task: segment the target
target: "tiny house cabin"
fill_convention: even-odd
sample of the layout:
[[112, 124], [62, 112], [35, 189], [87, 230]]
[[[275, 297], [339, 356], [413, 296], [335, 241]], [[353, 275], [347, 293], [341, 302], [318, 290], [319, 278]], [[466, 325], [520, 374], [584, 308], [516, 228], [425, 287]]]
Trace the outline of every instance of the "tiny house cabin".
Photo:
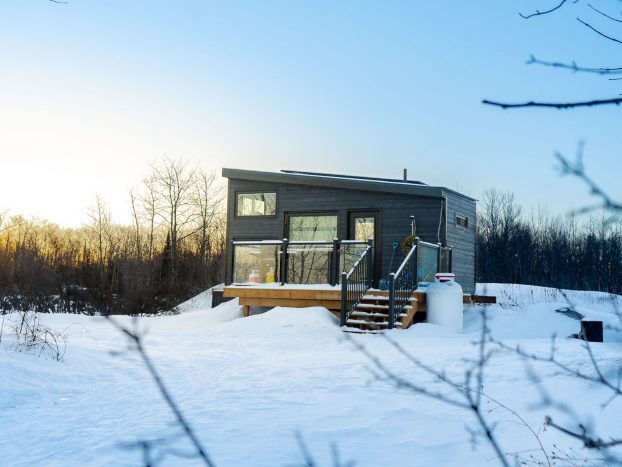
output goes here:
[[364, 255], [366, 283], [370, 288], [388, 289], [391, 273], [396, 273], [416, 243], [418, 249], [410, 281], [415, 287], [422, 282], [432, 281], [434, 273], [443, 270], [453, 272], [466, 294], [473, 294], [475, 290], [475, 248], [476, 200], [454, 190], [407, 179], [391, 179], [294, 171], [268, 172], [224, 168], [221, 174], [228, 179], [227, 230], [227, 284], [327, 284], [338, 286], [348, 271], [355, 271]]

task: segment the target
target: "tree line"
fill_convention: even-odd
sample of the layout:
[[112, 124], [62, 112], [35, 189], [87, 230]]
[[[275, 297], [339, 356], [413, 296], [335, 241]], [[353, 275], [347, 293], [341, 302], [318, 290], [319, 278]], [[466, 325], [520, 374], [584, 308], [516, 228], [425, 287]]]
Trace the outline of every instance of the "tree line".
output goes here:
[[168, 310], [180, 302], [220, 282], [223, 276], [225, 243], [225, 224], [222, 189], [218, 185], [214, 176], [180, 161], [166, 158], [151, 166], [151, 173], [129, 195], [132, 218], [132, 225], [115, 224], [103, 199], [98, 195], [88, 210], [87, 222], [78, 228], [66, 228], [44, 221], [0, 213], [0, 306], [4, 309], [34, 308], [40, 311], [124, 313], [151, 313]]
[[[78, 228], [64, 228], [48, 222], [0, 212], [0, 309], [30, 309], [55, 312], [144, 314], [169, 310], [182, 301], [223, 281], [226, 257], [224, 195], [214, 176], [179, 161], [165, 158], [155, 165], [139, 187], [129, 192], [132, 225], [115, 224], [103, 199], [97, 195], [87, 214], [87, 222]], [[622, 227], [608, 219], [591, 217], [581, 220], [574, 216], [553, 216], [541, 213], [526, 217], [512, 194], [489, 190], [485, 195], [478, 211], [476, 276], [478, 282], [512, 283], [622, 293]]]
[[592, 215], [586, 219], [576, 215], [554, 216], [541, 212], [526, 217], [512, 194], [489, 190], [485, 195], [478, 213], [477, 254], [477, 282], [515, 283], [571, 289], [604, 291], [614, 293], [622, 293], [622, 229], [618, 219]]

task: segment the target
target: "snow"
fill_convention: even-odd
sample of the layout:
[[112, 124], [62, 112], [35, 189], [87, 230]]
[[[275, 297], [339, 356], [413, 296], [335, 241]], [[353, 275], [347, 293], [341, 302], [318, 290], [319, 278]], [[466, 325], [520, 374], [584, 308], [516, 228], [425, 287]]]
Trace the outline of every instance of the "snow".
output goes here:
[[[303, 460], [294, 435], [299, 432], [321, 467], [332, 465], [330, 445], [337, 445], [342, 460], [355, 460], [357, 466], [471, 466], [496, 465], [493, 452], [482, 440], [473, 448], [466, 426], [476, 426], [468, 412], [398, 389], [372, 377], [369, 361], [345, 337], [335, 317], [324, 308], [279, 308], [244, 319], [236, 299], [210, 310], [208, 293], [184, 303], [180, 315], [136, 319], [135, 325], [145, 333], [145, 347], [164, 380], [217, 466], [279, 466], [300, 464]], [[175, 434], [173, 419], [136, 354], [126, 351], [126, 340], [103, 318], [74, 315], [41, 315], [41, 322], [66, 335], [67, 351], [61, 363], [11, 350], [6, 334], [0, 347], [0, 464], [14, 466], [139, 465], [139, 452], [122, 448], [125, 443]], [[538, 354], [549, 355], [552, 334], [557, 334], [558, 357], [569, 365], [589, 371], [589, 358], [581, 341], [564, 338], [579, 330], [579, 322], [554, 311], [567, 303], [555, 291], [543, 288], [490, 284], [478, 286], [478, 293], [497, 294], [501, 303], [485, 306], [493, 336]], [[468, 358], [475, 356], [483, 305], [466, 308], [464, 333], [455, 333], [424, 322], [404, 330], [391, 330], [388, 335], [422, 361], [460, 380]], [[562, 422], [568, 421], [557, 409], [539, 406], [540, 394], [527, 373], [525, 362], [512, 354], [500, 352], [490, 361], [483, 391], [517, 411], [538, 431], [546, 414]], [[564, 375], [550, 365], [533, 362], [530, 367], [540, 375], [547, 390], [562, 402], [571, 402], [580, 417], [601, 435], [618, 434], [622, 402], [618, 398], [603, 408], [609, 394], [599, 386]], [[407, 363], [381, 335], [348, 335], [401, 376], [428, 388], [450, 394], [450, 390]], [[485, 415], [497, 423], [496, 432], [505, 451], [531, 450], [537, 446], [531, 434], [506, 412], [497, 409]], [[590, 292], [568, 292], [583, 315], [619, 325], [608, 295]], [[622, 335], [608, 328], [604, 343], [590, 345], [605, 374], [614, 378], [622, 348]], [[574, 447], [581, 453], [590, 455], [550, 428], [540, 434], [545, 446]], [[200, 465], [192, 460], [168, 456], [163, 465]], [[130, 317], [116, 317], [122, 324], [133, 325]], [[175, 447], [188, 450], [189, 446], [178, 440]]]

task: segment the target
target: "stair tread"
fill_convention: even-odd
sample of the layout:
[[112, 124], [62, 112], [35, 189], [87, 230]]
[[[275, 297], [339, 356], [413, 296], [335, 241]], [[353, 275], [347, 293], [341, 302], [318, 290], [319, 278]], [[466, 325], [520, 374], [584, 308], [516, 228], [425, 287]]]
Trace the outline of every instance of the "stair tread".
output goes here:
[[[368, 295], [364, 295], [361, 299], [362, 301], [366, 300], [373, 301], [386, 301], [390, 300], [388, 296]], [[417, 298], [413, 297], [409, 297], [408, 301], [413, 302], [418, 302]]]
[[356, 334], [382, 334], [385, 332], [382, 330], [366, 330], [358, 328], [347, 328], [347, 327], [342, 329], [343, 331], [344, 332]]
[[[350, 316], [354, 316], [371, 317], [381, 317], [388, 318], [388, 314], [386, 313], [379, 313], [369, 312], [355, 309], [351, 312]], [[399, 317], [406, 317], [409, 315], [406, 313], [400, 313]]]
[[385, 309], [389, 309], [388, 305], [382, 305], [363, 303], [359, 303], [357, 306], [357, 307], [368, 308]]
[[[388, 322], [384, 322], [382, 321], [378, 322], [362, 320], [352, 319], [348, 319], [346, 323], [346, 325], [350, 325], [354, 324], [359, 325], [375, 326], [382, 327], [388, 327]], [[396, 327], [401, 327], [402, 325], [401, 321], [396, 321], [395, 326]]]

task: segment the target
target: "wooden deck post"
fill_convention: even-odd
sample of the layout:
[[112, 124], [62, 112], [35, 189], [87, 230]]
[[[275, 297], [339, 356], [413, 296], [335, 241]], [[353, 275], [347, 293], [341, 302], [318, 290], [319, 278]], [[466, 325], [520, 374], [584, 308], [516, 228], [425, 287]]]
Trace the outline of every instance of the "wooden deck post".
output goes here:
[[250, 305], [243, 305], [243, 316], [245, 317], [249, 317], [249, 313]]

